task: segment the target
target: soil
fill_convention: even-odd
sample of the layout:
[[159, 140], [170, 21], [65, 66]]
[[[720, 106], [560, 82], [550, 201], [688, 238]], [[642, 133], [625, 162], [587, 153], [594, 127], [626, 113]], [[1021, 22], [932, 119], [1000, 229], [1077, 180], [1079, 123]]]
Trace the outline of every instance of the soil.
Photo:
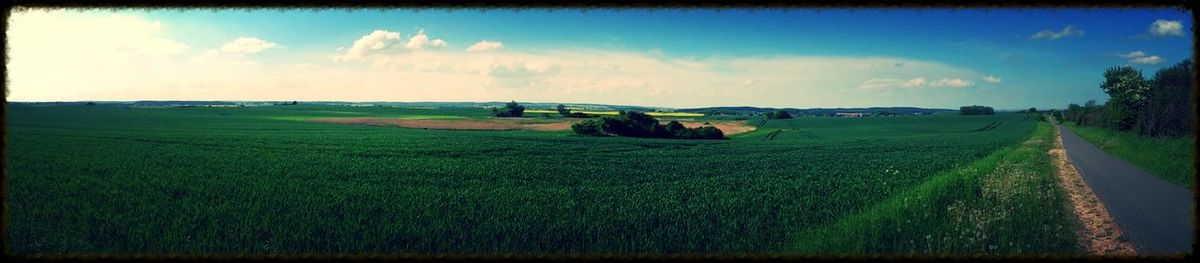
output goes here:
[[1053, 156], [1057, 167], [1060, 186], [1067, 192], [1072, 209], [1083, 226], [1077, 234], [1078, 239], [1083, 247], [1088, 253], [1103, 255], [1132, 255], [1136, 253], [1133, 245], [1128, 238], [1123, 237], [1121, 231], [1103, 204], [1098, 199], [1077, 171], [1075, 167], [1066, 157], [1063, 147], [1061, 135], [1056, 135], [1055, 147], [1047, 153]]

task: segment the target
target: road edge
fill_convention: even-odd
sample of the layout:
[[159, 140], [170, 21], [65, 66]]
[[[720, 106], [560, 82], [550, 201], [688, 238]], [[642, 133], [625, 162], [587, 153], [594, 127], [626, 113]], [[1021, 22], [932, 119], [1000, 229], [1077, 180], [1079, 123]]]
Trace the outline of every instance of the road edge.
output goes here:
[[1046, 153], [1053, 156], [1057, 169], [1056, 174], [1059, 180], [1059, 186], [1067, 193], [1070, 208], [1081, 224], [1076, 234], [1079, 244], [1087, 253], [1101, 255], [1135, 255], [1136, 251], [1134, 246], [1117, 225], [1102, 202], [1100, 202], [1094, 192], [1085, 182], [1075, 166], [1067, 158], [1062, 142], [1061, 132], [1062, 126], [1055, 124], [1055, 147]]

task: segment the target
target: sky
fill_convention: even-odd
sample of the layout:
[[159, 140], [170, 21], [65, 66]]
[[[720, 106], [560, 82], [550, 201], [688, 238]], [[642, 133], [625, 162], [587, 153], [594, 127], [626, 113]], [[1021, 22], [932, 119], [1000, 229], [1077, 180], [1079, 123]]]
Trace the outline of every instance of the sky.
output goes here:
[[955, 108], [965, 105], [988, 105], [1000, 109], [1063, 108], [1069, 103], [1108, 99], [1099, 88], [1105, 68], [1130, 64], [1147, 75], [1191, 57], [1193, 25], [1188, 11], [1177, 9], [1056, 9], [411, 9], [162, 9], [16, 10], [8, 20], [8, 101], [262, 100], [267, 101], [515, 101], [532, 102], [589, 103], [669, 107], [749, 106], [802, 108], [892, 106]]

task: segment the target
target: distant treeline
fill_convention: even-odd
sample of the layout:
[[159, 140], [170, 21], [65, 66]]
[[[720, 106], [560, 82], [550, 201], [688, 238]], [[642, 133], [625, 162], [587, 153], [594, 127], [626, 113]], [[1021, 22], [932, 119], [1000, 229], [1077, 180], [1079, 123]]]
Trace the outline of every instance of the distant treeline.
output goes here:
[[685, 139], [725, 139], [723, 132], [719, 129], [709, 126], [693, 128], [688, 128], [677, 121], [672, 121], [665, 125], [661, 124], [653, 117], [641, 112], [631, 111], [619, 111], [618, 116], [607, 116], [586, 120], [571, 125], [572, 130], [578, 134], [600, 136], [612, 135], [630, 137]]
[[1194, 114], [1191, 103], [1192, 93], [1191, 60], [1185, 60], [1172, 66], [1158, 70], [1151, 79], [1145, 79], [1140, 71], [1128, 66], [1111, 67], [1104, 72], [1105, 81], [1099, 87], [1110, 96], [1106, 103], [1098, 104], [1094, 99], [1081, 105], [1070, 103], [1064, 112], [1056, 112], [1057, 118], [1085, 126], [1102, 127], [1122, 131], [1134, 132], [1144, 136], [1180, 136], [1193, 134], [1193, 124]]
[[991, 107], [975, 105], [971, 106], [966, 106], [960, 107], [959, 111], [961, 115], [994, 115], [994, 109]]
[[884, 116], [893, 115], [923, 115], [932, 114], [940, 112], [950, 112], [955, 111], [950, 109], [934, 109], [911, 107], [880, 107], [858, 108], [809, 108], [805, 109], [789, 108], [764, 108], [743, 106], [741, 107], [714, 107], [700, 108], [680, 109], [674, 110], [677, 112], [700, 113], [707, 115], [765, 115], [772, 112], [777, 114], [781, 111], [786, 112], [792, 116], [836, 116], [837, 113], [862, 113], [865, 115], [880, 115]]

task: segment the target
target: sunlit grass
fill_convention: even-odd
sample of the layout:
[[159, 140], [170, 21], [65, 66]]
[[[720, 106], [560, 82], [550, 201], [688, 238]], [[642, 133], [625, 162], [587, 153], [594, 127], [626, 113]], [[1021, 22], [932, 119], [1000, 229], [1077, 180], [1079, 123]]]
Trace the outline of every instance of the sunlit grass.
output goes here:
[[1121, 132], [1102, 128], [1081, 126], [1066, 122], [1065, 125], [1086, 141], [1090, 142], [1111, 155], [1126, 160], [1150, 173], [1164, 180], [1177, 185], [1190, 188], [1194, 183], [1195, 168], [1193, 165], [1195, 136], [1154, 138], [1139, 136], [1133, 133]]

